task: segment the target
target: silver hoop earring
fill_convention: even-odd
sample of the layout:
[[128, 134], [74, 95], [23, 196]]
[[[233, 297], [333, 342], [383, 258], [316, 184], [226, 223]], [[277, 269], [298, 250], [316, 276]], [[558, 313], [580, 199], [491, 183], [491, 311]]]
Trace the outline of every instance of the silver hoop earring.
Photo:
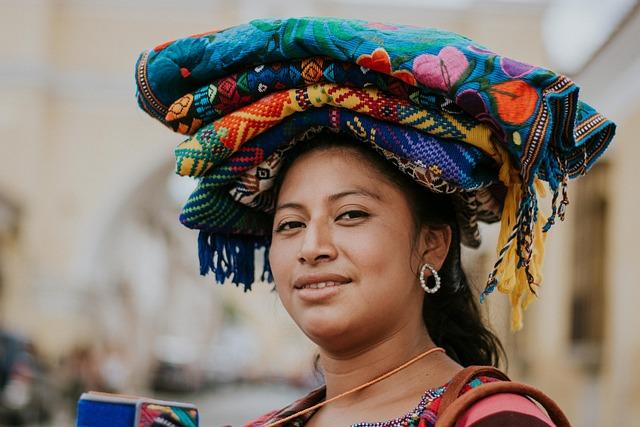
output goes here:
[[[419, 276], [419, 281], [420, 279], [421, 286], [426, 293], [434, 294], [440, 289], [441, 283], [441, 279], [436, 269], [431, 265], [427, 263], [424, 263], [421, 268]], [[435, 282], [435, 286], [431, 287], [428, 286], [424, 274], [427, 269], [431, 271], [431, 273], [434, 278]]]

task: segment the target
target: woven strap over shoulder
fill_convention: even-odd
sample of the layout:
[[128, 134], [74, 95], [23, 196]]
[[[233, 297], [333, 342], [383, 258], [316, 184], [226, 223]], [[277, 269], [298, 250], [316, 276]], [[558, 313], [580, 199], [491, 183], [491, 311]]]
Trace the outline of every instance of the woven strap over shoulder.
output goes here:
[[453, 378], [447, 387], [444, 393], [437, 413], [438, 419], [444, 412], [459, 396], [464, 386], [473, 379], [481, 375], [488, 376], [505, 381], [510, 381], [509, 377], [501, 371], [496, 368], [489, 366], [469, 366], [458, 372]]
[[[506, 375], [497, 369], [490, 367], [473, 366], [464, 369], [455, 376], [445, 392], [437, 415], [436, 427], [453, 427], [458, 419], [474, 404], [486, 397], [500, 393], [512, 393], [522, 395], [533, 399], [543, 406], [549, 416], [557, 427], [570, 427], [569, 420], [556, 403], [539, 389], [526, 384], [510, 381]], [[459, 394], [463, 386], [473, 378], [480, 375], [487, 375], [503, 380], [498, 382], [486, 383], [468, 391], [460, 396]]]

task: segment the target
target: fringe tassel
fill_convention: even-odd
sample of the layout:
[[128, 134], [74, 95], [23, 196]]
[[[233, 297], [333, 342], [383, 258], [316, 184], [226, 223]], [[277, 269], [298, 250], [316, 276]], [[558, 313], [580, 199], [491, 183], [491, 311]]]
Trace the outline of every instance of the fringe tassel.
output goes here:
[[[566, 208], [569, 203], [567, 188], [568, 190], [568, 180], [569, 178], [567, 174], [563, 172], [562, 178], [559, 184], [555, 187], [553, 195], [551, 207], [552, 207], [552, 212], [543, 228], [544, 232], [548, 232], [555, 223], [555, 219], [558, 218], [563, 222], [565, 218]], [[562, 198], [559, 208], [557, 204], [559, 194], [562, 194]]]
[[522, 186], [517, 184], [509, 185], [504, 205], [498, 242], [498, 258], [489, 276], [487, 284], [480, 297], [481, 303], [497, 287], [500, 292], [509, 295], [511, 306], [511, 329], [515, 331], [520, 330], [523, 325], [522, 317], [523, 311], [537, 296], [536, 289], [542, 281], [541, 271], [544, 254], [544, 241], [546, 236], [543, 230], [544, 218], [538, 214], [536, 195], [534, 190], [523, 191]]
[[[511, 306], [511, 330], [516, 331], [523, 327], [523, 312], [537, 296], [536, 291], [542, 280], [542, 266], [544, 254], [545, 229], [545, 221], [538, 211], [538, 195], [544, 196], [546, 192], [542, 181], [536, 178], [530, 187], [523, 183], [516, 169], [511, 167], [509, 159], [504, 155], [499, 179], [508, 187], [503, 208], [497, 248], [498, 257], [488, 278], [486, 286], [480, 297], [481, 304], [497, 287], [500, 292], [509, 295]], [[552, 217], [559, 215], [556, 208]]]
[[236, 286], [243, 285], [245, 291], [249, 291], [255, 279], [255, 261], [256, 257], [255, 250], [264, 249], [265, 257], [260, 279], [272, 282], [272, 277], [268, 262], [268, 246], [266, 238], [259, 238], [222, 235], [200, 231], [198, 238], [198, 247], [200, 266], [200, 274], [205, 275], [210, 271], [214, 272], [216, 281], [221, 284], [230, 278]]

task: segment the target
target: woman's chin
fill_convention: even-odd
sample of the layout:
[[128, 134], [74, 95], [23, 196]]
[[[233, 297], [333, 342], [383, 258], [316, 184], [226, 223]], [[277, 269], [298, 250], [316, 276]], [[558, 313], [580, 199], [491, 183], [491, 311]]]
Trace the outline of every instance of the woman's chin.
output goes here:
[[297, 322], [302, 331], [315, 343], [322, 346], [322, 342], [332, 342], [344, 336], [350, 329], [350, 323], [344, 313], [338, 313], [337, 310], [327, 307], [313, 307], [315, 308], [306, 310], [303, 317]]

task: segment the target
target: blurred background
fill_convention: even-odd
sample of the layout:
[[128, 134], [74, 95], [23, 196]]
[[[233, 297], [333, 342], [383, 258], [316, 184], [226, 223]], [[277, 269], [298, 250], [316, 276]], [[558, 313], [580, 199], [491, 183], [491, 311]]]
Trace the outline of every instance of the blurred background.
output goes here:
[[[194, 402], [201, 409], [201, 426], [238, 425], [259, 414], [290, 402], [318, 383], [313, 370], [314, 348], [289, 320], [269, 285], [257, 283], [249, 294], [198, 275], [196, 234], [177, 223], [179, 208], [194, 185], [189, 179], [173, 176], [173, 147], [182, 139], [148, 117], [135, 105], [134, 65], [139, 53], [164, 41], [265, 17], [327, 15], [438, 27], [459, 32], [504, 55], [568, 75], [582, 87], [582, 98], [619, 124], [614, 143], [591, 174], [572, 183], [567, 219], [549, 235], [542, 298], [526, 312], [524, 331], [509, 333], [507, 299], [496, 292], [482, 307], [509, 351], [511, 377], [538, 385], [561, 404], [576, 426], [633, 426], [640, 420], [640, 269], [639, 245], [640, 73], [640, 9], [636, 0], [545, 0], [239, 0], [226, 2], [221, 0], [0, 0], [0, 338], [0, 425], [73, 426], [75, 403], [82, 390], [102, 390]], [[464, 253], [466, 266], [480, 287], [493, 261], [498, 228], [486, 226], [482, 248]]]

